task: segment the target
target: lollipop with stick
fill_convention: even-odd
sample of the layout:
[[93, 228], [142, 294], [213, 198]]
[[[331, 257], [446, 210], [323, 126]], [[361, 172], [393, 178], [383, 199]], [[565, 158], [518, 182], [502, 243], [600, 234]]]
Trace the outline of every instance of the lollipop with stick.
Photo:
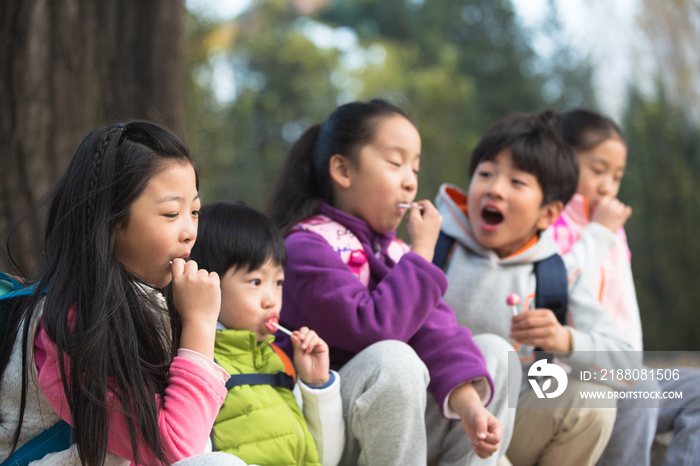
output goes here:
[[520, 303], [521, 301], [520, 296], [516, 293], [512, 293], [507, 297], [506, 301], [507, 305], [511, 306], [512, 312], [515, 317], [518, 313], [518, 307], [517, 307]]

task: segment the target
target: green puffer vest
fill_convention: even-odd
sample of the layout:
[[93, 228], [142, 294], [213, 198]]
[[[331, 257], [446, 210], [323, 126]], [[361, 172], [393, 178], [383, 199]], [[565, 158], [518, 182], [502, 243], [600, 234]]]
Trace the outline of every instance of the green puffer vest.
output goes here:
[[[318, 455], [314, 441], [307, 427], [306, 422], [290, 390], [268, 385], [241, 385], [230, 389], [213, 427], [213, 444], [216, 450], [233, 454], [249, 464], [265, 465], [308, 465], [319, 466]], [[284, 372], [284, 364], [270, 345], [274, 340], [273, 335], [258, 344], [256, 335], [249, 331], [221, 330], [216, 332], [215, 347], [215, 357], [218, 364], [230, 374]]]

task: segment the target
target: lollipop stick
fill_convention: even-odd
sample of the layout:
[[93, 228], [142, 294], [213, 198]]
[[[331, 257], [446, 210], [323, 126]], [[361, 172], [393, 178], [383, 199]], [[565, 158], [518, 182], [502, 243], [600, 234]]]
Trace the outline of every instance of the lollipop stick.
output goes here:
[[[398, 207], [405, 208], [410, 208], [411, 206], [411, 204], [407, 203], [398, 203]], [[423, 206], [419, 206], [421, 205], [418, 206], [420, 210], [423, 210]]]
[[277, 329], [290, 336], [293, 336], [293, 333], [289, 330], [275, 322], [272, 323], [274, 324]]

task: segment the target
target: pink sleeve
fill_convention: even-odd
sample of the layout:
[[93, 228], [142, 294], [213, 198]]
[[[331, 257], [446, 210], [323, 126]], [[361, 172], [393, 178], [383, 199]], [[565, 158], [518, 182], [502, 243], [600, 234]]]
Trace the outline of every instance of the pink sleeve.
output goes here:
[[[162, 407], [158, 414], [159, 428], [165, 454], [173, 462], [204, 452], [213, 423], [225, 398], [227, 391], [220, 377], [190, 359], [177, 356], [170, 365], [169, 383], [166, 389]], [[39, 386], [56, 412], [68, 423], [72, 424], [71, 415], [63, 389], [55, 345], [48, 337], [42, 324], [35, 340], [35, 348], [42, 354], [43, 364], [35, 357], [39, 372]], [[109, 401], [114, 407], [110, 414], [110, 436], [108, 442], [109, 451], [129, 460], [134, 461], [125, 418], [119, 414], [121, 406], [114, 396], [110, 396]], [[139, 464], [146, 465], [159, 464], [146, 446], [139, 449]]]
[[179, 348], [177, 352], [177, 356], [191, 361], [205, 369], [217, 380], [224, 384], [225, 384], [231, 376], [224, 369], [211, 359], [195, 351], [183, 348]]
[[562, 254], [567, 254], [571, 249], [575, 240], [573, 232], [566, 220], [563, 213], [549, 228], [554, 238], [560, 249]]

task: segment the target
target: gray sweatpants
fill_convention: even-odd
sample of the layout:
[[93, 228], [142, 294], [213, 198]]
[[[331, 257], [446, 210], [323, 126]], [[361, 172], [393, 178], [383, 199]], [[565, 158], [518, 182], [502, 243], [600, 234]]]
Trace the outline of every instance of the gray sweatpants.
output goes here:
[[[617, 413], [611, 437], [596, 466], [622, 466], [626, 465], [643, 466], [649, 466], [651, 459], [651, 447], [656, 433], [659, 402], [644, 400], [644, 404], [639, 403], [636, 399], [625, 398], [617, 400]], [[658, 382], [654, 380], [649, 379], [638, 381], [634, 391], [655, 391], [660, 390]], [[641, 405], [650, 407], [636, 407]], [[656, 407], [651, 407], [652, 403]]]
[[516, 410], [507, 407], [508, 352], [513, 347], [503, 339], [494, 335], [484, 334], [473, 338], [485, 357], [487, 368], [495, 384], [494, 397], [488, 408], [505, 426], [499, 451], [487, 459], [479, 459], [471, 447], [471, 441], [459, 422], [444, 419], [435, 400], [427, 391], [429, 380], [428, 369], [408, 344], [393, 340], [382, 341], [366, 348], [345, 365], [340, 371], [342, 380], [341, 391], [346, 428], [346, 442], [341, 465], [381, 465], [424, 466], [429, 459], [441, 454], [440, 466], [465, 465], [495, 465], [506, 450], [511, 437]]
[[674, 436], [666, 451], [663, 461], [663, 466], [688, 466], [700, 464], [700, 369], [689, 367], [674, 367], [680, 374], [679, 380], [640, 381], [635, 389], [639, 391], [682, 391], [683, 398], [659, 400], [656, 408], [648, 407], [652, 401], [645, 400], [642, 408], [636, 407], [635, 400], [622, 399], [618, 401], [618, 409], [612, 436], [596, 466], [628, 465], [643, 466], [650, 464], [650, 450], [656, 433], [662, 433], [674, 430]]
[[677, 367], [681, 377], [677, 380], [666, 380], [660, 381], [661, 389], [665, 391], [680, 391], [683, 395], [683, 399], [668, 399], [661, 402], [658, 419], [657, 433], [661, 433], [673, 430], [674, 435], [666, 451], [662, 466], [687, 466], [700, 464], [700, 369], [692, 367]]

